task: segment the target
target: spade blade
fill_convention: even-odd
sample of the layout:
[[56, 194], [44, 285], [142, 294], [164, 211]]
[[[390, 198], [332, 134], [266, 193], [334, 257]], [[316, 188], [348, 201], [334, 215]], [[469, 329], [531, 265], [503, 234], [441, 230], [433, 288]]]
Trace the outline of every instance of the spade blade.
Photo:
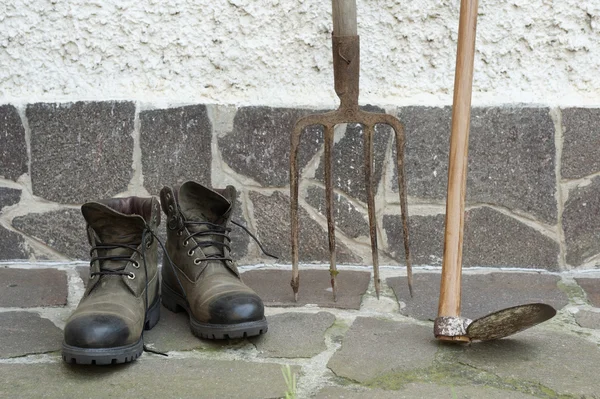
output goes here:
[[550, 319], [555, 316], [556, 310], [552, 307], [548, 305], [540, 303], [533, 303], [531, 304], [521, 305], [501, 310], [475, 320], [467, 327], [467, 335], [473, 340], [479, 340], [483, 341], [492, 340], [503, 338], [524, 330]]

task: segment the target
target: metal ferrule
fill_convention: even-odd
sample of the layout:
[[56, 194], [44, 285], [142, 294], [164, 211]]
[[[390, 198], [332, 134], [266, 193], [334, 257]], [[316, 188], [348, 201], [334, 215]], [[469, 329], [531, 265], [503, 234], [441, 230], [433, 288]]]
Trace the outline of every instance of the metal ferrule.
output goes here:
[[436, 317], [434, 324], [434, 334], [436, 337], [441, 336], [451, 337], [466, 336], [467, 327], [472, 323], [472, 320], [470, 319], [453, 316], [451, 317]]
[[340, 110], [344, 109], [357, 110], [358, 108], [359, 85], [360, 63], [360, 52], [359, 35], [354, 36], [332, 36], [333, 67], [334, 69], [334, 84], [335, 90], [341, 102], [340, 106]]

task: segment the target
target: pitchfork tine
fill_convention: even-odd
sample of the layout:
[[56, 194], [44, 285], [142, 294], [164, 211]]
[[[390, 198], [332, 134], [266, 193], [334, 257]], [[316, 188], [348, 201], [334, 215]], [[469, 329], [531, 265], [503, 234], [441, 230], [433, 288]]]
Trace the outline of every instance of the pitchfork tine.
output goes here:
[[298, 268], [299, 256], [299, 246], [298, 229], [299, 225], [298, 208], [299, 174], [297, 160], [300, 137], [304, 126], [298, 122], [294, 129], [291, 139], [290, 168], [291, 206], [290, 212], [291, 222], [292, 270], [292, 277], [291, 284], [294, 294], [294, 299], [296, 302], [298, 298], [299, 282], [299, 272]]
[[379, 300], [380, 292], [380, 286], [379, 269], [377, 235], [377, 227], [374, 196], [373, 177], [373, 143], [374, 125], [369, 124], [364, 126], [364, 154], [365, 176], [366, 189], [367, 195], [368, 215], [370, 231], [370, 236], [375, 288], [377, 297]]
[[298, 171], [297, 159], [300, 135], [303, 128], [312, 125], [322, 125], [325, 129], [325, 152], [324, 159], [327, 221], [329, 237], [331, 283], [335, 300], [337, 294], [336, 277], [337, 273], [335, 248], [336, 248], [333, 208], [332, 155], [334, 128], [336, 124], [358, 123], [364, 127], [364, 141], [365, 175], [375, 287], [378, 299], [380, 294], [380, 284], [377, 236], [377, 226], [374, 197], [373, 166], [373, 137], [376, 124], [388, 124], [395, 130], [398, 147], [398, 178], [404, 234], [404, 240], [409, 288], [412, 296], [412, 273], [408, 243], [408, 223], [405, 178], [403, 167], [404, 133], [400, 121], [390, 114], [361, 111], [359, 105], [360, 45], [359, 37], [356, 33], [356, 2], [352, 0], [332, 0], [332, 11], [334, 26], [332, 37], [332, 48], [335, 91], [340, 100], [339, 108], [335, 111], [319, 114], [311, 114], [298, 120], [292, 136], [292, 147], [290, 163], [292, 262], [293, 274], [291, 284], [297, 299], [299, 282], [298, 267]]
[[413, 280], [411, 259], [409, 245], [409, 236], [406, 183], [404, 169], [404, 151], [405, 139], [403, 127], [399, 122], [396, 126], [392, 126], [394, 130], [396, 138], [397, 168], [397, 174], [399, 194], [401, 209], [401, 214], [403, 229], [403, 236], [405, 252], [405, 256], [407, 271], [407, 279], [410, 296], [413, 297]]
[[337, 301], [337, 290], [336, 277], [338, 273], [336, 263], [336, 251], [335, 228], [333, 208], [334, 208], [333, 199], [332, 163], [333, 164], [332, 150], [334, 135], [334, 127], [330, 125], [325, 126], [324, 138], [325, 140], [324, 155], [324, 167], [325, 175], [326, 197], [326, 208], [328, 231], [330, 258], [330, 273], [333, 296], [334, 301]]

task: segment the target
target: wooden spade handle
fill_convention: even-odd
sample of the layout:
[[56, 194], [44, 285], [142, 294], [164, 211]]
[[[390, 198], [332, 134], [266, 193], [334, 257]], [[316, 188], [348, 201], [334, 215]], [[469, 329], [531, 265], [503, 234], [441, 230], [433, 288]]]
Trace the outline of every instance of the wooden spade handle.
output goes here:
[[461, 294], [462, 253], [466, 187], [468, 144], [470, 122], [471, 100], [478, 0], [461, 0], [453, 105], [449, 160], [448, 183], [445, 224], [444, 249], [438, 316], [460, 316]]
[[332, 0], [333, 31], [334, 36], [357, 36], [357, 23], [356, 0]]

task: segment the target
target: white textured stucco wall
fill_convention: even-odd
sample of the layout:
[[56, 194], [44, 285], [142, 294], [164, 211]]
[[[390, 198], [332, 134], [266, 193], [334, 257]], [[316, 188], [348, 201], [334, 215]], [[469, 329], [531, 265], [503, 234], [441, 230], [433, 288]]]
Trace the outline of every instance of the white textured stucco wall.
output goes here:
[[[165, 103], [206, 102], [287, 106], [331, 106], [333, 101], [330, 43], [330, 2], [319, 0], [40, 0], [5, 0], [0, 3], [0, 99], [5, 102], [129, 99]], [[600, 0], [481, 0], [480, 5], [475, 82], [474, 104], [533, 103], [552, 105], [600, 105]], [[450, 104], [457, 32], [459, 0], [358, 0], [359, 24], [362, 46], [361, 102], [382, 105], [421, 104]]]

